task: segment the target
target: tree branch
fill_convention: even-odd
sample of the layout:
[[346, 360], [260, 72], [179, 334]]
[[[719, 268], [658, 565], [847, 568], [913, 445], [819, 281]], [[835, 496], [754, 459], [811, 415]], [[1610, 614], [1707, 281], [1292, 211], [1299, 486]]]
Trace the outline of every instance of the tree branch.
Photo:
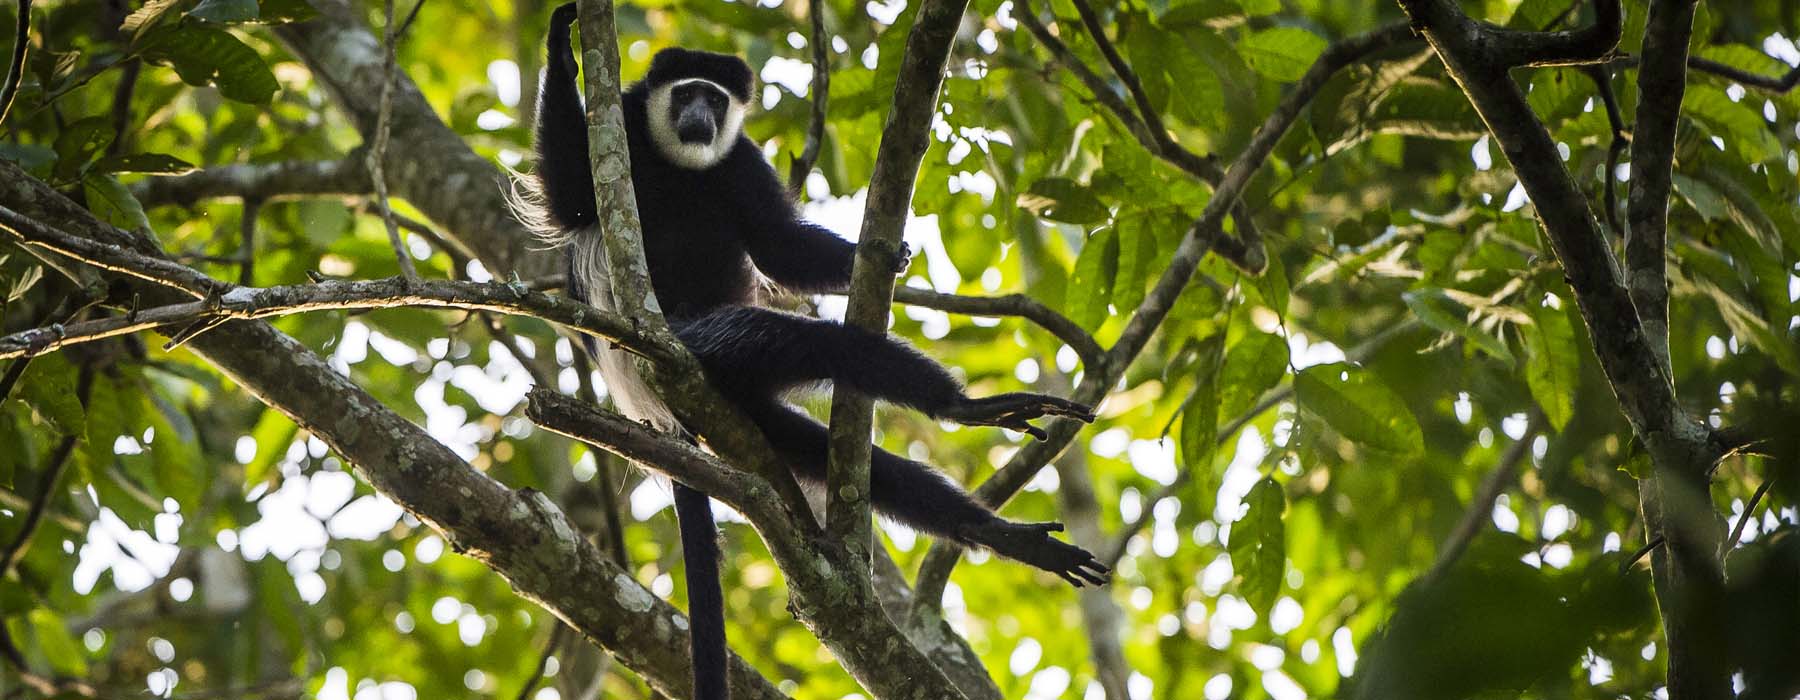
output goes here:
[[[532, 278], [558, 268], [557, 257], [529, 251], [530, 233], [510, 215], [504, 196], [509, 178], [489, 160], [475, 152], [445, 124], [403, 70], [395, 72], [390, 130], [394, 140], [384, 163], [384, 176], [393, 195], [405, 200], [456, 237], [456, 241], [499, 278], [515, 273]], [[312, 20], [275, 26], [274, 33], [308, 68], [368, 144], [372, 142], [379, 115], [383, 68], [383, 42], [369, 30], [346, 0], [310, 0], [321, 15]], [[373, 183], [366, 180], [347, 194], [366, 195], [373, 191]], [[367, 171], [357, 153], [346, 158], [346, 167]]]
[[[1203, 182], [1216, 186], [1223, 174], [1214, 158], [1197, 154], [1174, 141], [1143, 89], [1141, 80], [1119, 54], [1104, 32], [1091, 8], [1084, 3], [1077, 3], [1090, 36], [1106, 57], [1114, 72], [1127, 87], [1138, 109], [1134, 110], [1123, 101], [1106, 81], [1080, 59], [1038, 19], [1027, 1], [1022, 0], [1014, 15], [1060, 62], [1083, 82], [1101, 103], [1119, 119], [1145, 150]], [[1266, 251], [1248, 209], [1239, 204], [1231, 212], [1241, 235], [1221, 234], [1215, 242], [1215, 254], [1252, 274], [1260, 274], [1267, 264]]]
[[4, 83], [0, 85], [0, 123], [4, 123], [22, 82], [25, 61], [29, 44], [31, 0], [18, 0], [14, 39], [9, 66]]
[[338, 161], [289, 161], [261, 164], [237, 164], [216, 166], [177, 176], [146, 178], [130, 185], [131, 193], [146, 207], [171, 204], [189, 206], [205, 199], [232, 197], [247, 200], [267, 201], [295, 197], [330, 195], [365, 196], [374, 190], [365, 158], [359, 150]]
[[[1119, 339], [1094, 371], [1084, 373], [1071, 400], [1089, 404], [1098, 403], [1144, 348], [1221, 233], [1219, 228], [1226, 213], [1234, 206], [1245, 187], [1304, 108], [1334, 73], [1374, 52], [1411, 37], [1409, 27], [1399, 23], [1332, 43], [1320, 56], [1252, 136], [1246, 150], [1234, 160], [1199, 218], [1187, 232], [1155, 286], [1133, 313]], [[973, 493], [979, 501], [993, 508], [1005, 502], [1072, 441], [1080, 425], [1073, 420], [1059, 419], [1048, 423], [1048, 439], [1026, 444]], [[934, 542], [922, 561], [915, 583], [914, 617], [938, 618], [944, 588], [960, 554], [957, 548]]]
[[[867, 195], [867, 206], [859, 236], [844, 324], [878, 333], [885, 333], [893, 296], [895, 260], [900, 256], [902, 234], [922, 158], [929, 145], [929, 129], [937, 104], [945, 67], [967, 0], [923, 0], [907, 37], [893, 99], [881, 139]], [[864, 564], [856, 577], [859, 585], [868, 585], [868, 555], [873, 544], [869, 493], [873, 399], [841, 383], [832, 392], [827, 480], [827, 533]]]
[[1541, 428], [1542, 417], [1534, 410], [1523, 435], [1503, 452], [1492, 471], [1484, 478], [1457, 525], [1451, 532], [1432, 567], [1423, 577], [1428, 580], [1438, 579], [1457, 562], [1475, 537], [1492, 518], [1495, 500], [1518, 478], [1519, 469], [1530, 449], [1531, 444]]
[[[1563, 166], [1554, 142], [1507, 71], [1508, 65], [1492, 56], [1492, 28], [1469, 19], [1451, 0], [1399, 0], [1401, 4], [1455, 78], [1505, 154], [1534, 205], [1590, 333], [1601, 366], [1636, 436], [1645, 444], [1654, 464], [1650, 478], [1640, 483], [1640, 506], [1649, 539], [1664, 538], [1669, 543], [1653, 556], [1653, 576], [1670, 648], [1668, 685], [1672, 698], [1729, 698], [1730, 687], [1721, 604], [1724, 577], [1715, 557], [1723, 533], [1709, 499], [1709, 472], [1724, 450], [1710, 440], [1710, 431], [1679, 406], [1666, 367], [1641, 322], [1631, 294], [1621, 282], [1617, 263], [1583, 196]], [[1643, 176], [1634, 163], [1633, 183]]]
[[372, 144], [368, 152], [368, 167], [374, 187], [377, 208], [394, 251], [403, 278], [414, 281], [420, 278], [395, 221], [389, 200], [384, 168], [390, 138], [396, 70], [394, 0], [384, 0], [384, 37], [382, 51], [382, 63], [383, 75]]
[[1595, 20], [1593, 24], [1575, 30], [1548, 31], [1514, 30], [1483, 23], [1475, 24], [1483, 37], [1485, 59], [1498, 69], [1526, 66], [1538, 67], [1589, 64], [1605, 60], [1620, 41], [1623, 25], [1623, 11], [1619, 0], [1594, 0]]
[[1051, 334], [1075, 351], [1089, 371], [1097, 371], [1105, 359], [1104, 351], [1093, 337], [1071, 320], [1033, 298], [1022, 293], [991, 297], [949, 294], [906, 286], [899, 286], [894, 289], [894, 301], [898, 303], [965, 315], [1000, 317], [1020, 317], [1032, 322]]
[[1670, 376], [1668, 286], [1666, 267], [1667, 206], [1670, 193], [1676, 134], [1686, 84], [1688, 48], [1696, 5], [1696, 0], [1653, 0], [1650, 4], [1638, 77], [1638, 100], [1630, 148], [1632, 176], [1629, 181], [1625, 249], [1625, 281], [1653, 351], [1657, 354], [1665, 376]]

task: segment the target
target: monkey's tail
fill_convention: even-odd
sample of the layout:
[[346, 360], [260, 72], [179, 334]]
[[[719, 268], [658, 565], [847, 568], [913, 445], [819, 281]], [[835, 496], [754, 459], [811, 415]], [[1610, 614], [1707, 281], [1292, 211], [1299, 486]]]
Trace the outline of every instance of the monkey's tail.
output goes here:
[[718, 536], [707, 494], [674, 482], [674, 503], [680, 529], [686, 573], [693, 668], [693, 699], [698, 700], [727, 700], [729, 696], [723, 599], [720, 581]]

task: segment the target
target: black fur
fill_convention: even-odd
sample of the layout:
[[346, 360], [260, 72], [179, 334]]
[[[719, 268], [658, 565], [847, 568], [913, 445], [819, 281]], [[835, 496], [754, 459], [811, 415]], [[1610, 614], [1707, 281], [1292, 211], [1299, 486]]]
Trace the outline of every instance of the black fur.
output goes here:
[[[786, 390], [821, 381], [847, 385], [883, 400], [963, 424], [1000, 426], [1044, 436], [1029, 420], [1053, 415], [1092, 421], [1090, 408], [1053, 396], [1019, 393], [970, 398], [947, 370], [914, 349], [883, 334], [757, 307], [757, 272], [792, 290], [813, 293], [847, 289], [856, 246], [799, 216], [782, 183], [757, 146], [741, 133], [724, 159], [704, 171], [680, 167], [662, 156], [649, 134], [648, 119], [673, 116], [646, 114], [649, 95], [657, 86], [688, 78], [706, 78], [747, 102], [753, 85], [750, 67], [734, 56], [667, 48], [656, 55], [646, 78], [625, 91], [622, 98], [632, 173], [651, 281], [660, 304], [680, 340], [696, 355], [711, 382], [751, 417], [803, 481], [822, 483], [826, 467], [826, 427], [780, 400]], [[1107, 569], [1085, 551], [1048, 536], [1061, 525], [1016, 523], [1001, 519], [931, 467], [876, 449], [872, 464], [872, 498], [877, 511], [904, 524], [966, 546], [979, 546], [1056, 574], [1075, 585], [1104, 583]], [[549, 224], [571, 235], [571, 261], [599, 245], [585, 129], [568, 29], [576, 13], [572, 3], [554, 11], [548, 43], [549, 56], [538, 111], [538, 174]], [[678, 485], [675, 500], [686, 552], [697, 698], [725, 698], [723, 613], [717, 578], [716, 533], [704, 495]], [[587, 302], [594, 290], [571, 263], [570, 293]]]

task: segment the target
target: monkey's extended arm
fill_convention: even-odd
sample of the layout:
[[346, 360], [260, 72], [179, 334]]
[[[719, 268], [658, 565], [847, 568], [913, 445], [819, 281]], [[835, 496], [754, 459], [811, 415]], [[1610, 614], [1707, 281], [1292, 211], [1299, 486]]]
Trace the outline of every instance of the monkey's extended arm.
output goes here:
[[[744, 245], [758, 269], [766, 276], [790, 290], [802, 293], [842, 292], [848, 288], [857, 245], [816, 224], [806, 221], [800, 217], [776, 173], [750, 140], [739, 142], [729, 157], [735, 172], [753, 174], [735, 183], [730, 194], [734, 204], [743, 216], [740, 233]], [[906, 268], [905, 247], [891, 264], [896, 274]]]

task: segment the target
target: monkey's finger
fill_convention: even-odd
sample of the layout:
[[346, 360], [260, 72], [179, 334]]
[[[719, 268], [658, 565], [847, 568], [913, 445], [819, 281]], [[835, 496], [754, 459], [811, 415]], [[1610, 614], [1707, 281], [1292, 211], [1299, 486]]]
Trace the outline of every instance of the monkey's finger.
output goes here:
[[1030, 424], [1021, 422], [1021, 426], [1019, 430], [1039, 441], [1047, 441], [1049, 437], [1046, 431]]

